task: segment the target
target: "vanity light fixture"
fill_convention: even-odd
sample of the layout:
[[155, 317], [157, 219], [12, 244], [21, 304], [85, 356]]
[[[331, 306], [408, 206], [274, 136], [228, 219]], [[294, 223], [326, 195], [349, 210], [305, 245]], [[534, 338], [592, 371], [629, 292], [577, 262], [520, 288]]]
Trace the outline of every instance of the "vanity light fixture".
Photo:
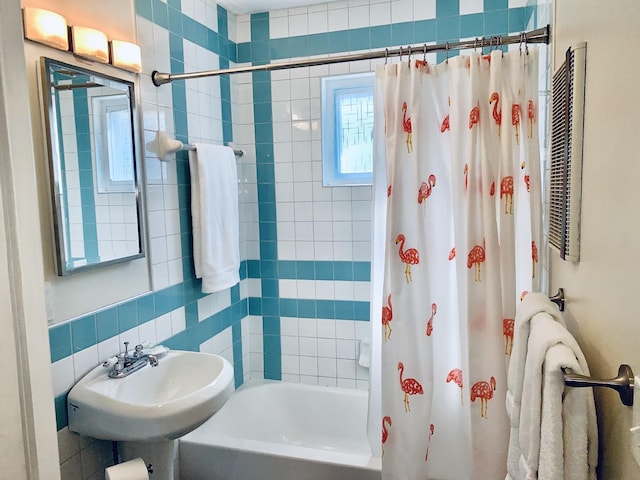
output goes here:
[[71, 51], [77, 56], [104, 63], [109, 63], [108, 42], [106, 35], [99, 30], [87, 27], [79, 26], [70, 26], [71, 36]]
[[110, 44], [110, 62], [113, 66], [137, 73], [142, 72], [141, 61], [141, 50], [139, 46], [133, 43], [117, 40], [113, 40], [109, 42]]
[[42, 9], [31, 7], [23, 7], [23, 17], [24, 35], [27, 39], [62, 50], [68, 50], [69, 46], [66, 19], [57, 13]]

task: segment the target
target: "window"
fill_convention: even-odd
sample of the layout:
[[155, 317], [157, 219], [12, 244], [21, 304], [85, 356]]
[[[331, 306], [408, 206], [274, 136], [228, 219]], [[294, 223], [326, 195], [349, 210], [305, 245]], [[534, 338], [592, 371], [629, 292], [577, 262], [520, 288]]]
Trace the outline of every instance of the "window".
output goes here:
[[92, 102], [94, 125], [94, 136], [96, 140], [95, 150], [97, 170], [98, 193], [131, 192], [135, 191], [134, 184], [133, 149], [131, 123], [128, 95], [123, 94], [92, 97]]
[[364, 73], [341, 76], [327, 77], [322, 79], [322, 128], [323, 150], [323, 186], [356, 185], [368, 185], [372, 184], [374, 115], [373, 94], [374, 77], [373, 73]]

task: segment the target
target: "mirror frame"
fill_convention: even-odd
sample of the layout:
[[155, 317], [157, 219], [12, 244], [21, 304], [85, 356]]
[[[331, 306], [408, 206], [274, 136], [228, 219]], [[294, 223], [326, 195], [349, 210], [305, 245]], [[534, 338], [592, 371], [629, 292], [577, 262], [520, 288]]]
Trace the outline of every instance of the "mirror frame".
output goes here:
[[[40, 66], [38, 73], [40, 77], [43, 123], [43, 134], [45, 138], [48, 161], [50, 196], [53, 219], [52, 231], [55, 242], [55, 263], [56, 271], [59, 276], [64, 276], [145, 257], [141, 193], [141, 168], [139, 149], [135, 87], [134, 82], [97, 71], [91, 70], [48, 57], [40, 57]], [[67, 267], [67, 259], [64, 241], [63, 206], [61, 201], [62, 195], [61, 186], [62, 182], [59, 153], [59, 145], [60, 139], [57, 133], [57, 127], [52, 126], [57, 123], [56, 110], [52, 100], [52, 90], [53, 86], [50, 81], [50, 66], [58, 66], [74, 70], [82, 74], [100, 78], [108, 82], [116, 82], [127, 88], [129, 100], [132, 143], [134, 185], [133, 192], [135, 196], [136, 213], [138, 236], [138, 253], [108, 260], [70, 268]], [[97, 166], [94, 158], [92, 160], [94, 171]]]

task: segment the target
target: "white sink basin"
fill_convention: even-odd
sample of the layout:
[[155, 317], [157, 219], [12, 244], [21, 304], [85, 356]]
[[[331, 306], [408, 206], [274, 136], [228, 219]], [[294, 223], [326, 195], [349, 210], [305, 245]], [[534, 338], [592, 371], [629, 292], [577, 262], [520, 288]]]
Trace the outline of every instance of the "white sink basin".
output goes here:
[[217, 355], [184, 351], [171, 351], [159, 358], [158, 367], [147, 366], [123, 378], [113, 379], [108, 377], [108, 369], [98, 366], [73, 386], [67, 398], [69, 429], [82, 435], [113, 441], [142, 441], [171, 440], [179, 437], [198, 427], [222, 407], [233, 391], [233, 368], [228, 361]]

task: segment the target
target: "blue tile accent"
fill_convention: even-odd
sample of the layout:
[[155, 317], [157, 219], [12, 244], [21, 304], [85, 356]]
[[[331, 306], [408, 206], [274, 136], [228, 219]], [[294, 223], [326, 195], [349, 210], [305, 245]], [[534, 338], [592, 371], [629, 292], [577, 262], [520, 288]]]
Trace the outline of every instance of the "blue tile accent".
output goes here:
[[347, 320], [355, 320], [354, 311], [354, 302], [350, 301], [336, 301], [335, 303], [336, 319]]
[[188, 328], [198, 324], [199, 320], [199, 311], [197, 302], [193, 302], [185, 305], [185, 322], [186, 328]]
[[370, 262], [353, 262], [354, 276], [354, 281], [370, 281], [371, 270], [371, 266]]
[[484, 13], [484, 21], [485, 35], [501, 35], [508, 34], [509, 25], [508, 22], [508, 10], [504, 9], [505, 10], [496, 10], [489, 13]]
[[94, 314], [90, 314], [75, 321], [71, 324], [71, 334], [73, 349], [74, 354], [97, 343], [96, 321], [96, 317]]
[[391, 27], [391, 41], [392, 45], [405, 46], [411, 45], [414, 41], [414, 22], [405, 22], [403, 23], [393, 24]]
[[117, 335], [120, 333], [118, 325], [118, 313], [117, 309], [112, 308], [96, 313], [97, 341], [101, 342]]
[[297, 317], [298, 313], [297, 300], [293, 299], [281, 298], [280, 301], [280, 315], [283, 317]]
[[371, 48], [386, 48], [393, 43], [391, 43], [391, 25], [385, 25], [381, 26], [370, 27], [370, 42]]
[[146, 295], [137, 299], [138, 324], [140, 325], [155, 318], [155, 312], [154, 299], [153, 295]]
[[316, 318], [316, 307], [315, 309], [316, 300], [297, 299], [298, 309], [298, 316], [301, 318]]
[[527, 16], [526, 7], [520, 7], [518, 8], [512, 8], [508, 10], [508, 28], [509, 32], [515, 32], [524, 31], [526, 26], [526, 22]]
[[51, 363], [53, 363], [72, 354], [73, 352], [71, 340], [71, 323], [66, 323], [64, 324], [58, 325], [49, 329], [49, 339]]
[[481, 12], [477, 14], [464, 15], [460, 17], [460, 34], [461, 38], [472, 37], [482, 37], [484, 34], [484, 16]]
[[484, 0], [484, 6], [483, 11], [488, 12], [493, 10], [508, 9], [508, 0]]
[[437, 24], [437, 39], [439, 42], [446, 41], [458, 41], [460, 37], [460, 22], [459, 17], [451, 17], [439, 18], [436, 20]]
[[232, 325], [233, 358], [234, 360], [234, 381], [236, 390], [243, 382], [243, 369], [242, 346], [242, 334], [240, 321], [238, 321]]
[[135, 301], [131, 301], [122, 304], [117, 307], [117, 312], [119, 329], [120, 333], [132, 329], [138, 325], [137, 310], [137, 306]]
[[56, 421], [57, 429], [58, 431], [64, 428], [68, 425], [68, 420], [66, 404], [67, 394], [63, 394], [54, 398], [54, 402]]
[[459, 0], [436, 0], [436, 17], [459, 16]]
[[278, 298], [279, 294], [279, 282], [277, 279], [273, 279], [263, 278], [261, 281], [262, 296], [263, 300], [269, 298]]
[[332, 300], [316, 300], [316, 310], [318, 318], [327, 319], [335, 319], [335, 302]]
[[152, 20], [152, 11], [151, 0], [135, 0], [135, 10], [137, 15], [139, 15], [148, 20]]
[[354, 320], [363, 321], [370, 321], [370, 302], [355, 301], [354, 304]]
[[168, 5], [160, 0], [152, 0], [153, 22], [160, 26], [164, 28], [168, 28]]
[[234, 304], [240, 301], [240, 286], [241, 285], [237, 284], [236, 285], [232, 287], [230, 292], [231, 298], [231, 303]]
[[299, 279], [315, 279], [315, 266], [313, 262], [307, 261], [296, 261], [296, 267], [298, 276], [296, 277]]

